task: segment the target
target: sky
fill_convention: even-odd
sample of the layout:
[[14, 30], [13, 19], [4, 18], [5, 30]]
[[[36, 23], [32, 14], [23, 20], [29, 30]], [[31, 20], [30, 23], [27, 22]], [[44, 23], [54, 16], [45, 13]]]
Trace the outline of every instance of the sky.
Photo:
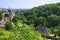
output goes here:
[[42, 5], [47, 4], [60, 2], [60, 0], [0, 0], [0, 8], [11, 8], [15, 9], [16, 7], [17, 9], [24, 8], [31, 8]]

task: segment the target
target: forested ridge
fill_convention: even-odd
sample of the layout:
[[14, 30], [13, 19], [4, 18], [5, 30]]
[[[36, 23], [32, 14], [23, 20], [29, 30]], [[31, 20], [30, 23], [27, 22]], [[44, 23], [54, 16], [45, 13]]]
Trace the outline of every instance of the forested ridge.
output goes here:
[[55, 3], [57, 4], [48, 4], [36, 7], [35, 7], [31, 9], [19, 11], [18, 10], [15, 17], [17, 17], [15, 18], [22, 21], [22, 22], [30, 25], [31, 24], [35, 24], [35, 26], [40, 25], [38, 24], [44, 25], [50, 27], [58, 26], [60, 23], [60, 3]]

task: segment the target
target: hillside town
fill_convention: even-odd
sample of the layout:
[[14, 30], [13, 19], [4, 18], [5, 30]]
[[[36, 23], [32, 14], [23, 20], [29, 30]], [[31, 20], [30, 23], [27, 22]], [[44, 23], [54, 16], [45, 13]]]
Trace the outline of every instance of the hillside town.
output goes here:
[[0, 28], [5, 28], [5, 26], [6, 22], [7, 22], [15, 16], [14, 12], [13, 12], [9, 9], [0, 9], [1, 12], [2, 10], [3, 16], [3, 20], [0, 21]]

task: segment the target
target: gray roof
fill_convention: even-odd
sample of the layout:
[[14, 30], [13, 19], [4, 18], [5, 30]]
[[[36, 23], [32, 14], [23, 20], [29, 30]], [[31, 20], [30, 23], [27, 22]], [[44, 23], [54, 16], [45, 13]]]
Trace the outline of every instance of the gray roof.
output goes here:
[[38, 25], [36, 28], [36, 30], [44, 31], [45, 32], [49, 32], [49, 28], [46, 26]]

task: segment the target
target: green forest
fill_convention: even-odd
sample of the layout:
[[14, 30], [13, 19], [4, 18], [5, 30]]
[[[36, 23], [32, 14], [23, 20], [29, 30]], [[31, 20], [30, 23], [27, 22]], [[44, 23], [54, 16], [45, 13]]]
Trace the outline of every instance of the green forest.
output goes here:
[[[41, 5], [41, 6], [35, 7], [31, 9], [26, 9], [26, 10], [17, 10], [16, 12], [14, 12], [15, 13], [15, 16], [7, 22], [6, 21], [5, 28], [0, 28], [0, 40], [48, 40], [48, 38], [43, 37], [42, 35], [44, 34], [41, 34], [41, 32], [39, 30], [36, 30], [37, 26], [42, 25], [42, 26], [46, 26], [49, 29], [49, 33], [57, 35], [60, 37], [60, 3], [45, 4], [45, 5]], [[3, 12], [0, 11], [0, 21], [3, 20]], [[1, 23], [1, 22], [0, 22]], [[46, 33], [47, 34], [47, 33]], [[48, 36], [48, 35], [47, 36]]]

